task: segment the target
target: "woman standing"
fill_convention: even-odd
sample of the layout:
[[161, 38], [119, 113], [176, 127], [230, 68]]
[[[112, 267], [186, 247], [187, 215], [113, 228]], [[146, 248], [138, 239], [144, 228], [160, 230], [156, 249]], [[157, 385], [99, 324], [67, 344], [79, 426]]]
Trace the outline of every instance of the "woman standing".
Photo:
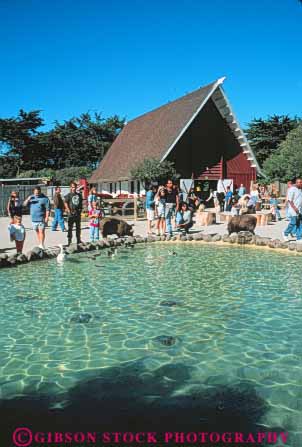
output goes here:
[[61, 195], [61, 189], [60, 187], [56, 187], [53, 201], [54, 205], [54, 218], [52, 222], [52, 231], [56, 231], [57, 230], [57, 226], [60, 225], [62, 232], [65, 232], [65, 224], [63, 216], [65, 205], [64, 206], [64, 201]]
[[15, 216], [22, 217], [22, 203], [19, 197], [19, 193], [15, 191], [12, 191], [7, 205], [7, 212], [9, 216], [11, 219], [11, 224], [15, 223], [14, 222], [14, 218]]
[[261, 202], [259, 190], [257, 184], [253, 185], [251, 190], [250, 193], [250, 201], [248, 205], [248, 207], [253, 207], [253, 212], [260, 211], [260, 208]]
[[166, 230], [165, 214], [166, 210], [165, 190], [164, 186], [160, 186], [155, 196], [155, 204], [157, 211], [157, 218], [158, 216], [157, 225], [157, 235], [161, 235], [160, 234], [164, 235]]

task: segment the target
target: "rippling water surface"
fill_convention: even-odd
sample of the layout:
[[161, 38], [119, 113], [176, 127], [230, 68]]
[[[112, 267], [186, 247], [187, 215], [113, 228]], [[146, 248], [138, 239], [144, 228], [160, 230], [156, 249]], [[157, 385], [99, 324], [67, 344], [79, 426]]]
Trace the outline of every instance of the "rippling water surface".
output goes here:
[[165, 370], [166, 381], [178, 380], [181, 385], [176, 392], [180, 394], [197, 385], [204, 389], [219, 385], [230, 385], [241, 382], [250, 384], [267, 403], [269, 408], [261, 422], [264, 427], [286, 427], [296, 437], [301, 437], [302, 415], [302, 295], [302, 262], [300, 257], [241, 247], [222, 247], [203, 244], [157, 244], [145, 246], [141, 244], [132, 249], [120, 250], [115, 258], [109, 259], [104, 252], [94, 259], [93, 253], [83, 254], [59, 265], [53, 260], [0, 271], [1, 303], [0, 344], [2, 353], [0, 360], [1, 397], [7, 399], [30, 391], [57, 395], [75, 386], [80, 380], [92, 378], [108, 368], [140, 362], [145, 375]]

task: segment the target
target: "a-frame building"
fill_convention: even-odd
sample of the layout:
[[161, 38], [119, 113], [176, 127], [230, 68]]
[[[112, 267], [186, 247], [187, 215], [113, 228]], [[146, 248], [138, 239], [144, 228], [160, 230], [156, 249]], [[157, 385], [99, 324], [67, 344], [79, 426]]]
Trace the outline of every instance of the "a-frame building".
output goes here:
[[130, 170], [145, 158], [156, 158], [162, 161], [167, 159], [174, 162], [177, 172], [181, 174], [181, 178], [192, 179], [200, 181], [210, 181], [213, 188], [219, 179], [232, 179], [235, 187], [242, 183], [249, 189], [250, 182], [255, 180], [260, 170], [256, 159], [230, 105], [222, 87], [225, 77], [141, 116], [129, 122], [115, 140], [104, 158], [92, 176], [90, 182], [98, 185], [98, 191], [116, 193], [128, 193], [141, 192], [139, 182], [131, 178]]

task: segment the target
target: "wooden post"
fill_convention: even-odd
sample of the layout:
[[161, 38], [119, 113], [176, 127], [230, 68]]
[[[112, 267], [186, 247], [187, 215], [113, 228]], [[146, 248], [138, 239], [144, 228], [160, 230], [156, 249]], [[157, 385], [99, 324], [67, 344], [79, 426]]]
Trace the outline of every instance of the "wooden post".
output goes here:
[[137, 221], [137, 197], [135, 193], [134, 198], [134, 221]]

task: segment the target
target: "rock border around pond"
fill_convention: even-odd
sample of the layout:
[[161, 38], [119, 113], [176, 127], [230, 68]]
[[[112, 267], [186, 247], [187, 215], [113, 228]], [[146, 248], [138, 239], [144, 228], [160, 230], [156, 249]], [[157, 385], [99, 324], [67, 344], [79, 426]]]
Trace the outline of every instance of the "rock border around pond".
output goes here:
[[[205, 234], [201, 232], [189, 234], [179, 234], [171, 236], [149, 236], [147, 237], [137, 236], [122, 238], [100, 240], [94, 243], [90, 242], [78, 244], [72, 244], [64, 249], [67, 254], [74, 254], [84, 252], [107, 249], [111, 247], [116, 247], [124, 245], [132, 245], [138, 243], [171, 242], [196, 242], [213, 243], [229, 245], [243, 245], [256, 248], [263, 248], [274, 249], [279, 251], [288, 252], [302, 253], [302, 245], [295, 242], [283, 242], [278, 239], [272, 239], [252, 234], [251, 232], [242, 232], [222, 235], [216, 234]], [[5, 253], [0, 255], [0, 268], [13, 267], [30, 262], [43, 260], [57, 257], [60, 251], [60, 247], [56, 246], [43, 250], [37, 246], [25, 254], [17, 254], [9, 255]]]

